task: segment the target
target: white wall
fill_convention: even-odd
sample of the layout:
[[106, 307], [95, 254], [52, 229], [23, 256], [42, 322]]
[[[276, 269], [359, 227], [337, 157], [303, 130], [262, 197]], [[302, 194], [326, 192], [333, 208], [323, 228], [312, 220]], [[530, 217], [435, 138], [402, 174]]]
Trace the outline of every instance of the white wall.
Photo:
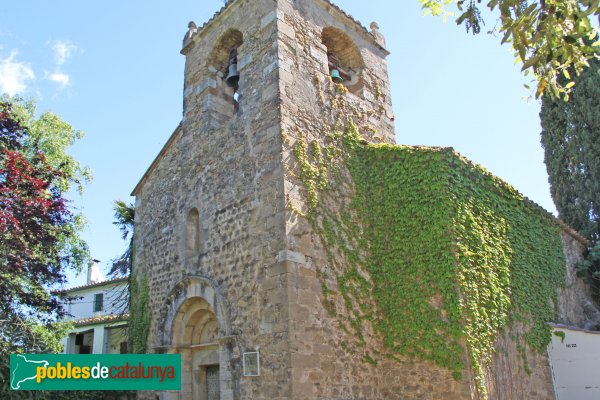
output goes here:
[[123, 321], [113, 323], [79, 326], [74, 328], [62, 341], [64, 354], [80, 354], [79, 346], [76, 345], [76, 335], [79, 333], [84, 333], [84, 344], [91, 347], [92, 354], [120, 354], [120, 342], [127, 342], [127, 333], [128, 335], [127, 323]]
[[[123, 312], [127, 312], [127, 289], [126, 282], [119, 282], [115, 284], [110, 284], [89, 288], [84, 288], [79, 290], [75, 290], [69, 293], [69, 296], [83, 297], [80, 299], [76, 299], [69, 303], [65, 303], [65, 308], [72, 316], [68, 319], [76, 319], [89, 318], [103, 315], [118, 314]], [[104, 307], [102, 311], [94, 312], [94, 302], [95, 294], [104, 293]]]
[[593, 332], [571, 329], [564, 327], [558, 326], [554, 328], [554, 332], [564, 332], [564, 342], [561, 337], [552, 334], [552, 341], [548, 348], [548, 352], [553, 374], [554, 386], [557, 400], [600, 400], [600, 332]]
[[120, 346], [122, 342], [127, 342], [127, 326], [122, 326], [117, 328], [111, 328], [105, 329], [105, 340], [103, 353], [107, 354], [120, 354]]

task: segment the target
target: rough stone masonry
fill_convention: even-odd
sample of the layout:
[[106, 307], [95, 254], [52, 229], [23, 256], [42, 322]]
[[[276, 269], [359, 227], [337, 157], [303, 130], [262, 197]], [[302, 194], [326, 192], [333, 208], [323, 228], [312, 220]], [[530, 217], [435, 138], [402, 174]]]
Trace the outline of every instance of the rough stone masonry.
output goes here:
[[[317, 140], [336, 123], [325, 95], [333, 68], [342, 72], [348, 105], [371, 129], [364, 139], [371, 143], [395, 143], [394, 119], [387, 68], [385, 42], [375, 23], [368, 30], [328, 0], [230, 0], [211, 20], [199, 27], [190, 22], [181, 53], [185, 56], [183, 119], [132, 193], [136, 196], [135, 238], [135, 275], [148, 277], [152, 318], [148, 343], [149, 352], [183, 354], [183, 388], [182, 392], [140, 393], [139, 398], [182, 399], [471, 399], [477, 397], [468, 368], [458, 382], [449, 371], [418, 359], [402, 357], [374, 365], [342, 343], [352, 343], [351, 333], [339, 329], [337, 321], [326, 312], [316, 266], [327, 264], [327, 255], [308, 222], [293, 211], [305, 207], [306, 196], [293, 168], [292, 144], [300, 137]], [[546, 356], [529, 354], [534, 371], [531, 376], [518, 372], [516, 348], [508, 335], [497, 340], [503, 355], [496, 358], [487, 378], [492, 399], [553, 399], [553, 388]], [[577, 291], [565, 289], [561, 296], [561, 322], [576, 323], [584, 303]], [[579, 285], [571, 270], [585, 248], [578, 236], [566, 228], [564, 238], [572, 287]], [[374, 339], [366, 345], [374, 351], [381, 350], [381, 341]], [[240, 80], [231, 79], [233, 59]]]

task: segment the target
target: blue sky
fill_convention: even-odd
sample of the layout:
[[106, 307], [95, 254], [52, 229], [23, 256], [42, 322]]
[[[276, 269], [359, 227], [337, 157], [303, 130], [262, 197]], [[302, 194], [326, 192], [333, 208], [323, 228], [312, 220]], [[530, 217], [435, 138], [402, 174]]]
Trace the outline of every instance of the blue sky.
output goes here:
[[[105, 0], [101, 2], [65, 0], [20, 0], [0, 3], [0, 91], [38, 98], [38, 111], [53, 111], [87, 135], [71, 149], [75, 157], [93, 170], [94, 180], [86, 189], [82, 198], [73, 197], [74, 203], [88, 218], [88, 227], [83, 236], [104, 268], [126, 246], [113, 222], [112, 202], [116, 199], [133, 200], [128, 196], [181, 119], [184, 57], [179, 53], [188, 22], [193, 19], [199, 26], [211, 17], [224, 2], [216, 0], [193, 1], [189, 0]], [[424, 17], [417, 0], [376, 0], [364, 1], [336, 0], [337, 4], [367, 26], [377, 20], [391, 53], [388, 60], [396, 122], [397, 142], [401, 144], [450, 146], [504, 179], [534, 201], [553, 212], [539, 137], [539, 102], [525, 99], [530, 94], [522, 85], [530, 81], [522, 76], [509, 47], [500, 45], [500, 38], [492, 35], [472, 36], [449, 20], [445, 25], [440, 18]], [[495, 26], [495, 19], [488, 19], [485, 31]], [[72, 284], [80, 284], [85, 277], [73, 278]]]

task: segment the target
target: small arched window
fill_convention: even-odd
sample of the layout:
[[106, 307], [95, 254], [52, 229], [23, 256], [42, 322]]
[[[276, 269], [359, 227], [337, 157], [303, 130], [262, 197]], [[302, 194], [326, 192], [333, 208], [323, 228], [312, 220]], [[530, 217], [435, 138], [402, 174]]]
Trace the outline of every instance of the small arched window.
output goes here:
[[188, 256], [197, 255], [200, 249], [200, 216], [198, 211], [196, 208], [192, 208], [189, 212], [187, 217], [185, 237], [186, 241], [186, 252]]

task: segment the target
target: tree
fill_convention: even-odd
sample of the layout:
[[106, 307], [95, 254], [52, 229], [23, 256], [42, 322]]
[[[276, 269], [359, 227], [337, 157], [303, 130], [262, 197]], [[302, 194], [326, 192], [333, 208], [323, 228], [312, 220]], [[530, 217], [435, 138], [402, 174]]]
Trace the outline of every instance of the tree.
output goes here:
[[[126, 277], [128, 278], [126, 290], [121, 291], [119, 295], [113, 302], [113, 306], [117, 309], [120, 314], [127, 314], [131, 308], [132, 282], [133, 248], [133, 234], [135, 210], [133, 204], [128, 204], [121, 200], [116, 200], [113, 205], [115, 221], [112, 223], [120, 228], [123, 240], [128, 240], [127, 247], [121, 256], [113, 260], [111, 268], [108, 274], [109, 278], [119, 278]], [[130, 319], [135, 317], [130, 314]]]
[[128, 277], [129, 310], [128, 345], [129, 352], [134, 353], [145, 353], [147, 349], [147, 344], [151, 315], [150, 316], [148, 283], [145, 274], [137, 275], [134, 269], [134, 253], [133, 244], [135, 208], [133, 204], [128, 204], [123, 201], [119, 200], [114, 202], [115, 218], [114, 224], [118, 226], [121, 231], [123, 240], [129, 239], [127, 247], [124, 253], [119, 258], [115, 259], [109, 275], [115, 277], [124, 276]]
[[[493, 12], [499, 11], [499, 32], [503, 34], [502, 43], [511, 43], [518, 61], [523, 63], [522, 69], [526, 75], [532, 72], [537, 80], [536, 98], [547, 92], [552, 96], [568, 99], [569, 90], [574, 84], [572, 72], [578, 75], [589, 66], [589, 61], [597, 58], [596, 48], [600, 43], [597, 39], [597, 31], [590, 21], [591, 17], [600, 17], [600, 0], [489, 0], [486, 7]], [[464, 25], [468, 31], [478, 34], [485, 23], [482, 14], [481, 0], [455, 0], [460, 15], [456, 20], [458, 25]], [[435, 15], [451, 15], [445, 8], [452, 0], [419, 0], [426, 12]]]
[[[78, 235], [81, 225], [80, 217], [69, 209], [64, 194], [74, 184], [81, 185], [86, 175], [71, 156], [65, 154], [66, 144], [73, 141], [74, 132], [71, 127], [52, 114], [46, 113], [36, 120], [32, 117], [35, 110], [32, 103], [22, 103], [17, 100], [12, 102], [0, 101], [0, 264], [2, 268], [0, 274], [0, 307], [9, 313], [34, 316], [43, 321], [51, 321], [62, 314], [58, 296], [50, 293], [49, 289], [65, 282], [65, 271], [70, 268], [78, 268], [86, 261], [87, 247]], [[68, 137], [56, 145], [51, 139], [61, 134]]]
[[132, 270], [132, 261], [133, 231], [134, 225], [135, 209], [133, 204], [128, 204], [121, 200], [118, 200], [114, 202], [113, 208], [115, 212], [114, 215], [115, 220], [113, 224], [118, 226], [122, 234], [123, 241], [129, 239], [127, 247], [124, 253], [117, 259], [113, 260], [113, 264], [108, 276], [117, 277], [129, 276]]
[[565, 102], [544, 96], [540, 114], [542, 128], [541, 139], [544, 150], [552, 197], [562, 220], [594, 242], [600, 239], [600, 62], [596, 62], [576, 80], [577, 84], [570, 91], [570, 100]]
[[560, 218], [587, 238], [594, 244], [583, 266], [600, 286], [600, 61], [593, 61], [590, 68], [576, 79], [576, 85], [570, 89], [570, 100], [566, 102], [543, 96], [540, 116], [542, 127], [541, 139], [545, 154], [545, 158], [553, 200], [559, 212]]
[[5, 97], [0, 99], [0, 340], [0, 390], [4, 390], [8, 375], [7, 362], [9, 353], [24, 352], [52, 352], [57, 351], [66, 326], [56, 322], [65, 313], [60, 302], [62, 294], [50, 291], [65, 282], [65, 272], [70, 269], [80, 269], [88, 260], [88, 248], [78, 235], [82, 226], [81, 218], [70, 209], [64, 194], [73, 186], [80, 189], [89, 178], [89, 172], [66, 153], [67, 148], [82, 134], [53, 114], [46, 113], [35, 119], [35, 104], [19, 99]]

